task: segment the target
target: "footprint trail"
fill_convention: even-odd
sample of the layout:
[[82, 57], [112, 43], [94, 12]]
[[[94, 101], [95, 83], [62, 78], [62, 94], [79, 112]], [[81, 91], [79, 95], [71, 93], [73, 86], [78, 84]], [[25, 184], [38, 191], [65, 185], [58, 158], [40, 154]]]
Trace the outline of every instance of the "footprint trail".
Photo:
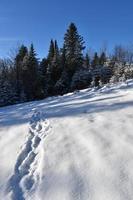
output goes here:
[[7, 187], [8, 192], [11, 192], [11, 196], [12, 200], [25, 200], [25, 192], [28, 192], [33, 189], [36, 182], [37, 181], [33, 174], [35, 173], [35, 168], [33, 171], [32, 166], [33, 164], [34, 166], [34, 162], [38, 163], [39, 161], [35, 159], [38, 153], [38, 149], [45, 138], [48, 134], [50, 130], [50, 124], [48, 120], [43, 118], [43, 114], [41, 112], [35, 111], [31, 119], [29, 126], [29, 132], [28, 137], [17, 159], [14, 169], [14, 173], [11, 177], [8, 182]]

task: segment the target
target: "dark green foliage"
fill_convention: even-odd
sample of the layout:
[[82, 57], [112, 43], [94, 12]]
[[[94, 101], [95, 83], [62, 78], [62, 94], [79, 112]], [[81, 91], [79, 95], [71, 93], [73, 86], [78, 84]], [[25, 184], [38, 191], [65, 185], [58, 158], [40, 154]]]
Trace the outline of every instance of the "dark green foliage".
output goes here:
[[82, 51], [85, 49], [84, 44], [83, 37], [81, 37], [78, 33], [77, 29], [74, 23], [71, 23], [66, 33], [64, 38], [64, 42], [66, 58], [67, 69], [70, 74], [73, 75], [78, 68], [81, 67], [82, 67], [83, 63], [83, 55]]
[[7, 60], [0, 60], [0, 106], [3, 106], [13, 104], [17, 102], [18, 100], [16, 92], [16, 88], [14, 86], [16, 85], [13, 85], [14, 83], [13, 79], [12, 81], [10, 76], [11, 74], [11, 72], [9, 68], [9, 61]]
[[62, 68], [66, 69], [67, 62], [66, 55], [66, 48], [64, 44], [63, 47], [61, 50], [60, 61], [60, 65], [61, 63]]
[[90, 59], [88, 53], [86, 53], [84, 61], [84, 65], [86, 69], [87, 67], [89, 70], [90, 64]]
[[99, 65], [99, 57], [97, 53], [97, 51], [94, 55], [94, 57], [92, 62], [92, 66], [95, 67]]
[[16, 87], [18, 98], [22, 97], [21, 96], [21, 92], [23, 91], [23, 61], [24, 57], [28, 54], [28, 50], [27, 47], [26, 47], [23, 45], [22, 45], [19, 50], [18, 54], [17, 54], [14, 62], [15, 74], [16, 78], [15, 76], [16, 83]]
[[47, 62], [46, 73], [45, 90], [46, 97], [47, 96], [53, 95], [55, 94], [54, 87], [56, 83], [60, 78], [62, 71], [61, 58], [57, 42], [55, 39], [54, 43], [52, 39], [51, 41], [49, 51], [49, 53], [47, 58], [48, 64]]
[[0, 106], [10, 105], [16, 103], [17, 101], [17, 95], [15, 90], [9, 81], [4, 81], [4, 82], [0, 80]]
[[51, 63], [54, 57], [55, 52], [54, 43], [54, 42], [55, 41], [51, 40], [49, 50], [48, 57], [47, 58], [49, 63]]
[[43, 93], [43, 97], [46, 97], [46, 90], [45, 92], [47, 79], [49, 77], [47, 77], [48, 63], [48, 59], [45, 58], [41, 60], [43, 61], [40, 62], [39, 68], [39, 70], [38, 74], [39, 72], [39, 77], [42, 89]]
[[41, 89], [37, 87], [38, 75], [38, 61], [36, 57], [36, 55], [33, 45], [33, 43], [30, 48], [29, 53], [24, 57], [23, 64], [23, 85], [25, 93], [27, 100], [33, 100], [33, 99], [38, 97], [38, 91]]
[[106, 55], [103, 51], [99, 59], [99, 63], [101, 66], [105, 64], [106, 60]]
[[71, 82], [70, 77], [68, 73], [68, 71], [64, 70], [62, 73], [60, 78], [56, 83], [54, 87], [54, 92], [57, 96], [57, 94], [62, 95], [70, 91], [70, 84]]

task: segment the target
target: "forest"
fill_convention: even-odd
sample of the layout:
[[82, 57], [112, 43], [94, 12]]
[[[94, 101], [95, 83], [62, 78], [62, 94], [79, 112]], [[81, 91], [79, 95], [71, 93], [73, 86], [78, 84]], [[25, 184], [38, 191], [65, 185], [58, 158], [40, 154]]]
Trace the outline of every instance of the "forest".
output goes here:
[[23, 44], [19, 46], [15, 56], [12, 58], [4, 59], [0, 59], [0, 106], [4, 106], [19, 103], [30, 101], [43, 99], [47, 97], [66, 94], [66, 93], [80, 90], [89, 87], [94, 87], [98, 88], [103, 86], [105, 84], [110, 84], [121, 81], [124, 81], [128, 79], [133, 78], [133, 50], [132, 46], [128, 46], [116, 45], [111, 55], [107, 54], [105, 48], [99, 53], [94, 51], [93, 55], [90, 55], [88, 50], [86, 50], [84, 38], [78, 33], [77, 26], [73, 23], [71, 23], [68, 28], [64, 36], [64, 41], [61, 48], [59, 48], [57, 41], [52, 39], [50, 42], [49, 49], [47, 56], [40, 60], [37, 58], [37, 54], [33, 44], [29, 48]]

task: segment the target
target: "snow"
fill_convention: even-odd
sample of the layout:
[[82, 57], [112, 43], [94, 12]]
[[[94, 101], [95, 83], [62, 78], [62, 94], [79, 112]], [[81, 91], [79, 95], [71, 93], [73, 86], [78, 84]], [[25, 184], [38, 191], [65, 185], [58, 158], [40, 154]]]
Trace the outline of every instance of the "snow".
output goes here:
[[37, 101], [0, 108], [0, 199], [9, 200], [85, 200], [132, 200], [133, 194], [133, 132], [133, 80], [130, 80], [125, 83], [118, 84], [110, 86], [105, 86], [99, 90], [95, 89], [87, 89], [61, 96], [55, 97], [51, 97], [41, 101]]

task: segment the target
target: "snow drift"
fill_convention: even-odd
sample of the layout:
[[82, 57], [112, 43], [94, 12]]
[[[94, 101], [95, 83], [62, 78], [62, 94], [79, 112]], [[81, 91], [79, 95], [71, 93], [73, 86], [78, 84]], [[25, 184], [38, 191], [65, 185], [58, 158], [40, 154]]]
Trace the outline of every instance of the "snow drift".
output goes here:
[[88, 200], [133, 200], [133, 194], [133, 130], [133, 80], [121, 84], [110, 87], [107, 86], [99, 90], [93, 89], [88, 89], [75, 93], [68, 94], [64, 96], [48, 98], [42, 101], [31, 102], [7, 107], [0, 108], [0, 199], [9, 200]]

